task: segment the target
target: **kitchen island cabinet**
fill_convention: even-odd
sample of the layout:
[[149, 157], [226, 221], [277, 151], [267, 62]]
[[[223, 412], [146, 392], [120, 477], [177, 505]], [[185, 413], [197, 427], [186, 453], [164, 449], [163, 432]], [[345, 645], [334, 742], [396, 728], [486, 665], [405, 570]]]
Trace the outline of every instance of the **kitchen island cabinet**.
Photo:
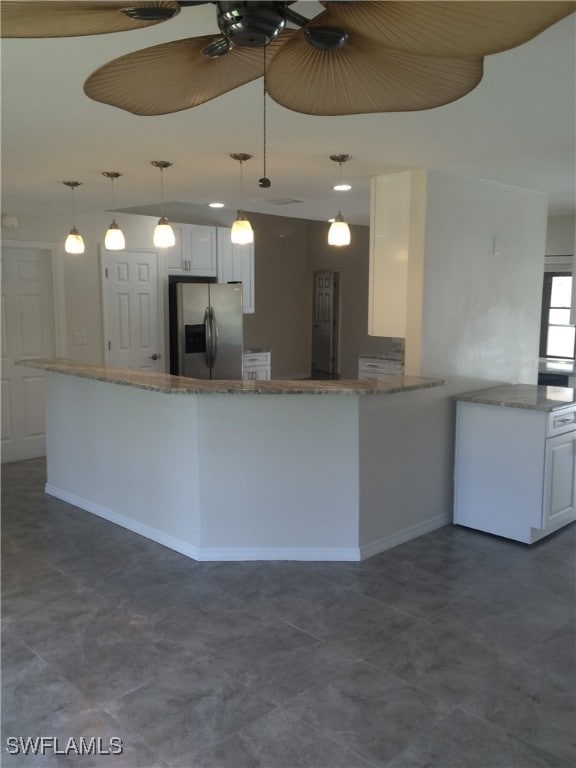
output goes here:
[[[429, 411], [434, 410], [443, 380], [389, 375], [384, 380], [316, 381], [203, 380], [58, 360], [29, 360], [19, 363], [45, 371], [47, 459], [46, 492], [199, 560], [359, 560], [450, 522], [446, 507], [435, 508], [430, 495], [439, 478], [430, 466], [430, 445], [417, 434]], [[420, 464], [419, 483], [406, 483], [407, 460]]]
[[576, 400], [573, 388], [526, 385], [517, 384], [491, 388], [458, 395], [457, 408], [454, 523], [531, 544], [576, 519]]

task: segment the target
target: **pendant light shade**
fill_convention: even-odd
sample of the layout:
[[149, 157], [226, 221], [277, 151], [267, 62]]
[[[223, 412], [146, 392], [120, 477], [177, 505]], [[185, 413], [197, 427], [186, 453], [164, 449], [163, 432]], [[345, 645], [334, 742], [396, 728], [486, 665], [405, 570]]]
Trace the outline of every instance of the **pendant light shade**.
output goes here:
[[[236, 219], [233, 223], [231, 231], [231, 241], [233, 244], [244, 245], [250, 244], [254, 242], [254, 232], [252, 227], [243, 210], [238, 210]], [[243, 198], [243, 163], [253, 156], [245, 153], [233, 153], [229, 156], [233, 159], [238, 161], [240, 165], [240, 197]]]
[[71, 254], [81, 254], [85, 252], [85, 247], [83, 239], [77, 228], [73, 227], [67, 237], [65, 243], [65, 252]]
[[328, 234], [328, 244], [335, 246], [346, 246], [350, 244], [351, 238], [350, 230], [340, 211], [330, 226]]
[[[334, 246], [340, 247], [349, 245], [351, 241], [351, 236], [350, 229], [340, 210], [332, 222], [328, 232], [328, 244]], [[330, 155], [331, 160], [338, 163], [339, 167], [339, 183], [332, 188], [336, 191], [341, 192], [350, 190], [352, 186], [342, 183], [342, 164], [351, 159], [351, 155], [343, 154], [337, 155]]]
[[75, 224], [76, 215], [75, 208], [75, 189], [82, 184], [77, 181], [64, 181], [63, 184], [70, 188], [72, 193], [73, 211], [73, 226], [66, 239], [64, 247], [66, 253], [73, 254], [81, 254], [85, 252], [85, 247], [83, 239]]
[[160, 185], [161, 207], [161, 216], [154, 230], [153, 241], [155, 247], [160, 248], [166, 248], [175, 246], [175, 234], [167, 218], [164, 214], [164, 192], [163, 171], [173, 164], [167, 161], [151, 161], [152, 165], [160, 169]]
[[[106, 249], [112, 251], [123, 250], [125, 247], [125, 238], [113, 215], [112, 221], [106, 233], [104, 244]], [[118, 172], [109, 171], [102, 174], [111, 180], [111, 184], [112, 206], [113, 214], [115, 214], [114, 195], [114, 183], [122, 174]]]
[[231, 233], [231, 243], [242, 245], [254, 243], [254, 232], [249, 220], [246, 217], [243, 211], [238, 211], [237, 217], [232, 226]]
[[175, 233], [166, 217], [162, 216], [159, 220], [155, 228], [153, 238], [153, 243], [155, 247], [162, 248], [173, 247], [175, 244]]
[[125, 249], [125, 238], [122, 231], [114, 219], [113, 219], [106, 233], [104, 242], [106, 249], [112, 251]]

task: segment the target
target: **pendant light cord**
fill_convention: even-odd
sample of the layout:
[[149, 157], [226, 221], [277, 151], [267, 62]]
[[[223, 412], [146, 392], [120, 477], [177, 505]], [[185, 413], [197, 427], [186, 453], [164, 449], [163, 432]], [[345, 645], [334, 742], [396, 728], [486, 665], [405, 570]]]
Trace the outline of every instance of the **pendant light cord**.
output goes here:
[[73, 213], [73, 227], [76, 228], [76, 213], [75, 192], [75, 185], [71, 186], [72, 192]]
[[163, 176], [164, 168], [160, 166], [161, 180], [161, 218], [164, 218], [164, 183]]
[[267, 70], [266, 45], [263, 48], [263, 177], [267, 178]]

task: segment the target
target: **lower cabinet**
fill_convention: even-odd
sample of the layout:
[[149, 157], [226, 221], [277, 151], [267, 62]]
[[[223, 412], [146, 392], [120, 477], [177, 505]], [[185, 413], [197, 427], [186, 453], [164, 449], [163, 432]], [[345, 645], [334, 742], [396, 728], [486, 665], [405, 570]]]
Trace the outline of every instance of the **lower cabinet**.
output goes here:
[[467, 402], [457, 402], [454, 492], [454, 523], [531, 544], [576, 519], [576, 413], [573, 405], [549, 412], [517, 407], [508, 407]]
[[267, 380], [271, 379], [271, 352], [246, 352], [243, 356], [243, 379], [248, 380]]

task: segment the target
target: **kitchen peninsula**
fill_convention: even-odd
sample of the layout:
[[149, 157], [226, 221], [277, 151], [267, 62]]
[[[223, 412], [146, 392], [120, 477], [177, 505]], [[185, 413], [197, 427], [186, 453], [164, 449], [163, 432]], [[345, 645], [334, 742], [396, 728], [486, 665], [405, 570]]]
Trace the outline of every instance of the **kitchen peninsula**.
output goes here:
[[[425, 469], [425, 447], [417, 432], [426, 416], [427, 399], [443, 380], [389, 375], [375, 380], [299, 381], [209, 381], [93, 365], [59, 359], [19, 361], [23, 365], [45, 371], [47, 459], [46, 492], [198, 560], [359, 560], [450, 522], [450, 509], [439, 514], [426, 502], [427, 484], [436, 481]], [[416, 485], [423, 504], [417, 504], [411, 492]]]

